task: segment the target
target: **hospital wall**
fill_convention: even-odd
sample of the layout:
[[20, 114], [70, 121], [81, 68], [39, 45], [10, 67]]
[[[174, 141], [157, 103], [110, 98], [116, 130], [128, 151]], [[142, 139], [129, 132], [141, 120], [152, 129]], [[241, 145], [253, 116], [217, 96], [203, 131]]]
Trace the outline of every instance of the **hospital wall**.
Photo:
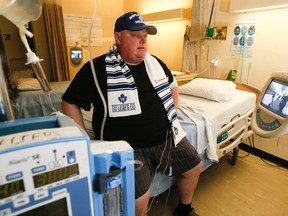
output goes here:
[[[149, 0], [145, 1], [137, 0], [133, 1], [129, 0], [98, 0], [97, 7], [97, 15], [102, 17], [103, 34], [103, 38], [113, 37], [113, 32], [115, 20], [125, 12], [134, 11], [144, 14], [155, 12], [162, 10], [166, 10], [178, 8], [192, 8], [192, 0], [176, 1], [178, 0]], [[182, 58], [183, 36], [185, 31], [186, 25], [190, 25], [191, 20], [185, 19], [187, 20], [162, 22], [158, 23], [153, 23], [158, 29], [158, 34], [154, 36], [148, 36], [149, 43], [148, 44], [148, 50], [153, 54], [158, 56], [173, 70], [180, 70], [182, 66]], [[70, 14], [88, 16], [93, 16], [95, 0], [90, 0], [78, 1], [76, 0], [62, 0], [62, 8], [64, 14]], [[92, 46], [92, 56], [94, 57], [107, 52], [108, 48], [113, 44], [113, 40], [105, 41], [102, 46]], [[69, 64], [70, 77], [73, 78], [79, 69], [85, 62], [89, 60], [88, 55], [88, 49], [84, 45], [83, 62], [80, 66], [75, 67]], [[71, 46], [67, 46], [68, 55]]]
[[[180, 71], [182, 67], [182, 59], [183, 41], [186, 25], [191, 25], [191, 19], [187, 19], [183, 20], [173, 21], [170, 20], [158, 22], [148, 23], [157, 27], [158, 33], [155, 35], [148, 36], [148, 51], [152, 54], [156, 55], [166, 63], [168, 67], [172, 70]], [[165, 11], [173, 9], [182, 8], [192, 8], [193, 0], [144, 0], [124, 0], [124, 11], [127, 12], [132, 11], [136, 11], [143, 15], [161, 11]]]
[[[212, 40], [210, 58], [216, 58], [220, 64], [216, 67], [211, 66], [210, 78], [225, 79], [230, 69], [237, 69], [237, 77], [236, 81], [249, 84], [261, 90], [267, 80], [274, 71], [288, 71], [288, 44], [286, 39], [288, 22], [288, 8], [261, 11], [255, 12], [236, 14], [229, 12], [229, 0], [218, 0], [217, 2], [213, 26], [217, 27], [228, 26], [228, 32], [226, 40]], [[191, 20], [182, 20], [180, 21], [171, 21], [151, 23], [156, 26], [158, 30], [158, 34], [154, 36], [148, 36], [148, 51], [162, 59], [168, 66], [172, 70], [180, 71], [182, 67], [183, 36], [185, 31], [186, 25], [191, 25]], [[115, 0], [98, 0], [98, 15], [102, 16], [103, 24], [103, 37], [112, 37], [115, 19], [125, 12], [132, 11], [137, 11], [142, 14], [178, 8], [192, 8], [193, 0], [127, 0], [123, 1]], [[254, 18], [256, 27], [252, 57], [232, 56], [232, 44], [233, 30], [237, 22], [250, 20]], [[287, 146], [288, 135], [278, 138], [266, 139], [255, 136], [255, 147], [284, 159], [288, 160], [288, 144]], [[64, 13], [81, 14], [87, 16], [92, 16], [94, 7], [94, 0], [86, 0], [81, 2], [74, 0], [62, 0], [63, 10]], [[97, 56], [107, 51], [113, 41], [103, 42], [103, 46], [97, 47], [92, 47], [92, 56]], [[80, 68], [70, 66], [70, 72], [72, 79]], [[249, 82], [248, 79], [248, 64], [252, 65]], [[84, 59], [88, 61], [88, 56]]]
[[[85, 0], [81, 1], [77, 0], [62, 0], [62, 6], [63, 14], [68, 14], [86, 16], [90, 16], [92, 17], [94, 13], [94, 9], [96, 8], [97, 17], [99, 15], [102, 19], [102, 28], [103, 36], [102, 34], [103, 40], [102, 45], [98, 46], [91, 46], [91, 53], [92, 57], [98, 56], [107, 52], [109, 47], [113, 44], [113, 40], [110, 39], [113, 35], [114, 25], [115, 21], [124, 11], [123, 6], [124, 8], [123, 0], [98, 0], [95, 6], [95, 0]], [[73, 79], [77, 72], [83, 64], [89, 60], [88, 48], [87, 45], [82, 47], [83, 49], [83, 60], [81, 65], [75, 67], [70, 64], [69, 65], [70, 78]], [[69, 55], [70, 49], [73, 46], [68, 46], [67, 51]], [[105, 39], [109, 38], [109, 40]]]
[[[211, 67], [211, 77], [225, 79], [230, 69], [237, 69], [237, 79], [236, 81], [254, 86], [261, 90], [273, 72], [280, 71], [288, 71], [288, 45], [287, 40], [288, 28], [288, 8], [268, 10], [255, 12], [243, 13], [239, 14], [229, 13], [229, 0], [220, 0], [218, 3], [216, 13], [214, 26], [220, 27], [223, 26], [228, 26], [228, 36], [226, 40], [213, 40], [212, 55], [219, 60], [219, 67]], [[231, 56], [232, 46], [233, 31], [235, 24], [241, 21], [245, 21], [254, 19], [256, 27], [252, 57]], [[288, 136], [286, 135], [278, 138], [266, 139], [255, 136], [255, 147], [278, 157], [288, 160]], [[249, 64], [252, 64], [249, 81], [248, 78]]]

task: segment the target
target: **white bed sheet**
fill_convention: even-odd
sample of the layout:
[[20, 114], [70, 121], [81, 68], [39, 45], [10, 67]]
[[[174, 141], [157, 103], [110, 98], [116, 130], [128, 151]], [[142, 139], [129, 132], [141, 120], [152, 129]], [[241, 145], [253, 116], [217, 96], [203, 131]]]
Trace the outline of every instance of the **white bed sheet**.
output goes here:
[[223, 102], [217, 102], [198, 97], [193, 96], [189, 95], [179, 95], [179, 103], [178, 116], [181, 124], [187, 133], [187, 137], [200, 155], [206, 152], [208, 159], [212, 162], [218, 162], [219, 159], [217, 153], [217, 131], [235, 118], [239, 117], [246, 113], [255, 107], [256, 95], [253, 93], [240, 90], [235, 90], [233, 99], [229, 101]]
[[42, 89], [34, 91], [18, 91], [16, 98], [11, 101], [11, 104], [15, 119], [28, 118], [32, 117], [47, 116], [51, 114], [56, 111], [61, 111], [61, 106], [62, 96], [68, 87], [71, 81], [61, 81], [57, 82], [51, 82], [49, 83], [52, 89], [52, 90], [49, 94], [45, 93]]
[[235, 94], [232, 100], [224, 102], [217, 102], [198, 97], [196, 97], [189, 95], [179, 94], [179, 104], [191, 107], [192, 108], [205, 114], [211, 115], [215, 118], [217, 131], [224, 125], [231, 121], [232, 118], [240, 114], [241, 115], [247, 112], [255, 106], [256, 100], [256, 95], [253, 93], [241, 90], [236, 89]]

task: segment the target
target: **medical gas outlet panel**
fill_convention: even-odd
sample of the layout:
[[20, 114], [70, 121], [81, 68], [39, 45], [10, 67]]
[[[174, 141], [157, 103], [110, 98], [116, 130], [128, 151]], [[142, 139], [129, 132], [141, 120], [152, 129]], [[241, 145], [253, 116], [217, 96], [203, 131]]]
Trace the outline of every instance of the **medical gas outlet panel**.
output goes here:
[[0, 216], [13, 215], [94, 215], [92, 192], [91, 184], [89, 152], [90, 152], [88, 138], [76, 127], [62, 127], [58, 128], [41, 129], [17, 133], [1, 136], [0, 153], [0, 162], [1, 166], [0, 173]]

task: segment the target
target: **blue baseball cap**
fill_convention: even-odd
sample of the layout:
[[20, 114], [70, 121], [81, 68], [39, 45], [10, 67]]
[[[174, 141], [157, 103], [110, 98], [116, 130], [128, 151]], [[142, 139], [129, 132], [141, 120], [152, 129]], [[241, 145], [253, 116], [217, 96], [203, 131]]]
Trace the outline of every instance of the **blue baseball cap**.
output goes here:
[[129, 12], [121, 16], [116, 20], [115, 25], [114, 32], [120, 32], [124, 30], [137, 31], [145, 29], [147, 30], [148, 34], [153, 35], [155, 35], [157, 32], [157, 28], [154, 26], [145, 24], [144, 20], [139, 13], [135, 12]]

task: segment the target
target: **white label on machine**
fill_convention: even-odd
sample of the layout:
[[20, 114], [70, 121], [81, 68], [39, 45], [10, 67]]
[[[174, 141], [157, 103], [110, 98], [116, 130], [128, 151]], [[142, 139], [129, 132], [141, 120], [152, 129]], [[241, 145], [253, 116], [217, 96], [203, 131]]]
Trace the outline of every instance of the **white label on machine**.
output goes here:
[[81, 131], [78, 127], [72, 126], [70, 127], [53, 128], [45, 129], [35, 130], [17, 133], [0, 137], [0, 150], [8, 147], [17, 146], [33, 143], [46, 141], [55, 139], [68, 138], [74, 137], [83, 136], [82, 132]]

